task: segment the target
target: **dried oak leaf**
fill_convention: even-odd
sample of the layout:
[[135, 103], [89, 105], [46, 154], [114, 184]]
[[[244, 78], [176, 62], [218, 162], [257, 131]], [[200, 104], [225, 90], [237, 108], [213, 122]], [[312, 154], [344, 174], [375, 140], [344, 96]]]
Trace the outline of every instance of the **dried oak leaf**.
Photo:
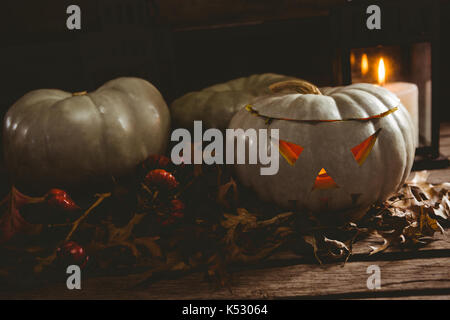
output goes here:
[[230, 181], [218, 187], [217, 198], [217, 203], [222, 206], [226, 208], [231, 208], [230, 199], [234, 206], [237, 203], [238, 199], [237, 185], [233, 178], [231, 178]]
[[445, 220], [450, 220], [450, 202], [449, 197], [450, 187], [450, 183], [447, 182], [439, 184], [432, 184], [427, 182], [429, 171], [422, 171], [420, 172], [416, 172], [413, 179], [406, 183], [414, 190], [413, 194], [416, 199], [422, 199], [422, 201], [418, 200], [418, 202], [422, 202], [431, 206], [434, 210], [434, 214], [440, 217]]
[[[136, 237], [133, 233], [134, 228], [142, 221], [146, 214], [139, 214], [135, 213], [129, 221], [128, 223], [121, 227], [117, 227], [111, 221], [105, 221], [101, 222], [106, 226], [106, 237], [101, 237], [104, 239], [97, 239], [91, 242], [88, 247], [91, 253], [98, 256], [99, 260], [99, 264], [101, 268], [106, 268], [110, 265], [111, 261], [108, 261], [101, 258], [108, 250], [116, 248], [128, 248], [131, 256], [137, 259], [144, 256], [142, 249], [142, 247], [147, 250], [151, 257], [159, 258], [163, 255], [160, 247], [157, 242], [160, 238], [158, 236], [152, 237]], [[141, 261], [142, 263], [142, 259], [132, 262]]]
[[162, 256], [162, 252], [160, 246], [155, 242], [160, 239], [158, 236], [154, 236], [156, 237], [145, 237], [135, 238], [134, 240], [134, 244], [137, 245], [141, 245], [147, 248], [147, 249], [153, 257], [160, 257]]
[[[227, 252], [227, 256], [228, 262], [240, 262], [247, 263], [259, 261], [265, 258], [284, 243], [288, 239], [273, 237], [272, 232], [266, 232], [269, 227], [274, 229], [279, 235], [286, 234], [286, 230], [278, 229], [279, 225], [285, 222], [294, 213], [290, 212], [280, 214], [270, 219], [266, 220], [258, 221], [256, 216], [248, 212], [245, 208], [237, 208], [237, 215], [229, 214], [224, 214], [225, 219], [220, 224], [226, 229], [226, 233], [222, 241], [225, 245]], [[238, 240], [245, 234], [250, 232], [257, 232], [251, 236], [264, 237], [263, 239], [260, 239], [260, 246], [250, 254], [245, 246], [240, 244]]]
[[383, 238], [384, 242], [380, 247], [372, 247], [373, 251], [369, 254], [374, 254], [383, 251], [393, 244], [407, 245], [405, 244], [421, 245], [425, 244], [433, 240], [434, 232], [439, 232], [445, 234], [444, 230], [440, 224], [438, 218], [448, 221], [449, 217], [450, 207], [449, 197], [450, 183], [446, 183], [435, 185], [426, 182], [429, 175], [428, 171], [415, 172], [414, 177], [401, 188], [398, 193], [390, 197], [385, 203], [385, 207], [380, 215], [378, 216], [379, 220], [376, 232]]
[[370, 247], [372, 251], [368, 254], [371, 255], [381, 252], [385, 250], [390, 246], [391, 242], [385, 238], [383, 238], [383, 244], [380, 246], [379, 247], [371, 246]]
[[208, 264], [207, 277], [209, 281], [211, 281], [216, 288], [222, 288], [226, 287], [231, 293], [231, 275], [227, 272], [226, 264], [224, 260], [220, 254], [216, 253], [209, 258], [207, 262]]
[[419, 226], [420, 232], [425, 236], [433, 236], [435, 232], [440, 232], [441, 234], [445, 234], [444, 230], [437, 220], [430, 216], [435, 214], [433, 208], [426, 206], [422, 206], [424, 207], [420, 207]]
[[343, 242], [336, 240], [330, 239], [322, 235], [303, 235], [302, 237], [305, 243], [309, 244], [312, 247], [314, 256], [319, 263], [322, 264], [324, 260], [347, 260], [351, 253], [351, 249]]
[[155, 257], [161, 257], [162, 255], [160, 247], [156, 242], [160, 237], [143, 237], [135, 238], [133, 235], [133, 230], [135, 226], [141, 222], [145, 215], [146, 214], [134, 214], [130, 221], [124, 227], [116, 227], [112, 222], [105, 222], [108, 232], [108, 236], [105, 243], [97, 242], [92, 244], [92, 247], [97, 250], [101, 250], [112, 247], [119, 246], [129, 247], [133, 256], [138, 257], [142, 254], [138, 249], [138, 246], [141, 245], [148, 249], [151, 255]]

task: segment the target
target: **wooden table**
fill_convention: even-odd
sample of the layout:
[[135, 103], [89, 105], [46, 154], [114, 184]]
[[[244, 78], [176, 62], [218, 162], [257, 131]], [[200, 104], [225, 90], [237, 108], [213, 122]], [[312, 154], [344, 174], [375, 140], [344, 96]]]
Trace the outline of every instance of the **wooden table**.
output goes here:
[[[311, 259], [291, 254], [279, 254], [258, 265], [232, 272], [231, 288], [216, 288], [204, 279], [204, 273], [198, 272], [174, 276], [170, 279], [161, 280], [151, 283], [147, 287], [131, 290], [127, 289], [131, 277], [115, 277], [93, 278], [82, 280], [82, 290], [67, 290], [65, 283], [32, 291], [13, 293], [0, 293], [0, 298], [63, 299], [264, 299], [310, 298], [367, 299], [379, 298], [398, 299], [450, 299], [450, 240], [438, 235], [438, 240], [418, 250], [413, 251], [392, 249], [372, 256], [368, 256], [369, 246], [377, 246], [381, 244], [379, 239], [370, 238], [356, 243], [353, 249], [353, 255], [346, 264], [338, 263], [321, 265], [311, 263]], [[370, 275], [367, 268], [374, 265], [380, 267], [381, 289], [368, 290], [367, 281]], [[428, 182], [437, 183], [450, 180], [450, 168], [432, 171]], [[445, 155], [450, 156], [450, 124], [442, 126], [442, 151]]]

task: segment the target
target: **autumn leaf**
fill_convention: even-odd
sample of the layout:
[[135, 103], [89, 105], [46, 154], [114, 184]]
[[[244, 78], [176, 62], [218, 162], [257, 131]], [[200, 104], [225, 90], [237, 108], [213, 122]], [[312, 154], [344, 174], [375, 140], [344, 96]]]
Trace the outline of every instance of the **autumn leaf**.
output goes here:
[[223, 206], [226, 208], [230, 208], [231, 206], [230, 201], [230, 197], [233, 204], [236, 204], [238, 200], [237, 185], [233, 178], [231, 178], [229, 182], [219, 186], [218, 189], [217, 198], [217, 202], [218, 204]]
[[[224, 214], [225, 219], [221, 224], [227, 230], [223, 240], [226, 246], [228, 261], [246, 263], [256, 262], [265, 258], [287, 241], [288, 237], [283, 237], [280, 235], [291, 235], [290, 229], [285, 227], [294, 213], [290, 212], [279, 214], [272, 218], [258, 221], [257, 216], [249, 212], [243, 208], [237, 208], [237, 215], [231, 214]], [[244, 235], [251, 235], [252, 241], [239, 241]], [[251, 242], [258, 242], [259, 246], [250, 250]]]
[[373, 255], [377, 253], [381, 252], [387, 249], [390, 245], [390, 241], [385, 238], [383, 240], [383, 244], [378, 247], [372, 246], [370, 246], [371, 252], [370, 251], [369, 255]]
[[134, 240], [134, 244], [137, 245], [142, 245], [147, 248], [150, 253], [153, 257], [160, 257], [162, 256], [162, 252], [160, 246], [155, 242], [160, 239], [159, 235], [154, 237], [147, 237], [135, 238]]
[[13, 207], [8, 206], [7, 210], [0, 220], [0, 244], [7, 241], [13, 237], [16, 233], [20, 233], [30, 229], [31, 225], [25, 220], [17, 209]]
[[415, 173], [414, 177], [409, 181], [395, 194], [390, 197], [385, 203], [378, 216], [377, 226], [374, 227], [376, 234], [383, 238], [383, 244], [377, 248], [372, 247], [372, 254], [381, 252], [394, 245], [424, 245], [432, 241], [435, 233], [438, 232], [444, 234], [444, 230], [437, 219], [449, 220], [450, 204], [448, 195], [450, 188], [450, 183], [446, 183], [434, 185], [427, 182], [429, 172], [425, 171]]
[[19, 211], [25, 204], [43, 202], [45, 198], [33, 198], [25, 195], [20, 192], [14, 187], [12, 187], [10, 193], [1, 201], [2, 207], [6, 209], [0, 219], [0, 244], [10, 240], [16, 233], [33, 233], [37, 232], [41, 229], [42, 225], [33, 225], [27, 222], [22, 216]]

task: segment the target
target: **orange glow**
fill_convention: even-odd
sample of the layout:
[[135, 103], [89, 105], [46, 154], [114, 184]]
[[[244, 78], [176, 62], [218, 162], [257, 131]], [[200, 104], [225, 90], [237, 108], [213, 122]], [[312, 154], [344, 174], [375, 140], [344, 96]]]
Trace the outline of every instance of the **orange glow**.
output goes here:
[[281, 155], [285, 158], [288, 163], [292, 166], [297, 160], [304, 148], [298, 145], [283, 140], [279, 140], [279, 151]]
[[360, 166], [362, 165], [370, 153], [372, 149], [381, 130], [381, 128], [379, 128], [376, 132], [361, 143], [353, 148], [351, 150], [355, 159]]
[[316, 178], [315, 183], [313, 189], [327, 189], [338, 188], [338, 186], [335, 182], [328, 174], [324, 168], [322, 168]]
[[355, 63], [355, 56], [353, 52], [351, 52], [350, 57], [350, 61], [352, 67]]
[[383, 58], [380, 58], [378, 65], [378, 82], [380, 85], [384, 85], [385, 84], [386, 76], [386, 71], [384, 62]]
[[368, 57], [365, 53], [362, 55], [361, 64], [361, 71], [362, 75], [366, 75], [369, 69]]

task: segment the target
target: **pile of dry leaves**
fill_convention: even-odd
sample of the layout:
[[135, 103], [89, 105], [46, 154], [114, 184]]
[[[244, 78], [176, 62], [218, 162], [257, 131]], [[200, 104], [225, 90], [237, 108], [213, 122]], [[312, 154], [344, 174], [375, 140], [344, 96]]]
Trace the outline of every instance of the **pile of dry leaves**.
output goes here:
[[399, 191], [383, 204], [374, 205], [360, 222], [337, 226], [324, 224], [305, 212], [284, 211], [272, 205], [258, 201], [251, 191], [238, 185], [224, 166], [174, 165], [165, 156], [151, 156], [138, 168], [136, 177], [124, 183], [117, 181], [113, 191], [88, 197], [84, 195], [71, 198], [63, 190], [53, 189], [41, 198], [28, 197], [12, 187], [10, 194], [1, 202], [0, 229], [0, 283], [14, 285], [21, 284], [26, 285], [50, 281], [58, 274], [65, 276], [65, 272], [54, 272], [70, 264], [79, 264], [92, 276], [136, 274], [136, 283], [173, 273], [203, 270], [211, 279], [223, 282], [231, 266], [260, 262], [278, 251], [292, 251], [313, 257], [320, 263], [330, 261], [346, 261], [351, 257], [353, 243], [369, 235], [375, 235], [384, 240], [384, 245], [371, 249], [371, 255], [393, 246], [421, 246], [433, 241], [435, 232], [444, 232], [442, 225], [447, 226], [449, 222], [450, 208], [449, 193], [450, 183], [436, 185], [426, 184], [427, 172], [420, 172]]

